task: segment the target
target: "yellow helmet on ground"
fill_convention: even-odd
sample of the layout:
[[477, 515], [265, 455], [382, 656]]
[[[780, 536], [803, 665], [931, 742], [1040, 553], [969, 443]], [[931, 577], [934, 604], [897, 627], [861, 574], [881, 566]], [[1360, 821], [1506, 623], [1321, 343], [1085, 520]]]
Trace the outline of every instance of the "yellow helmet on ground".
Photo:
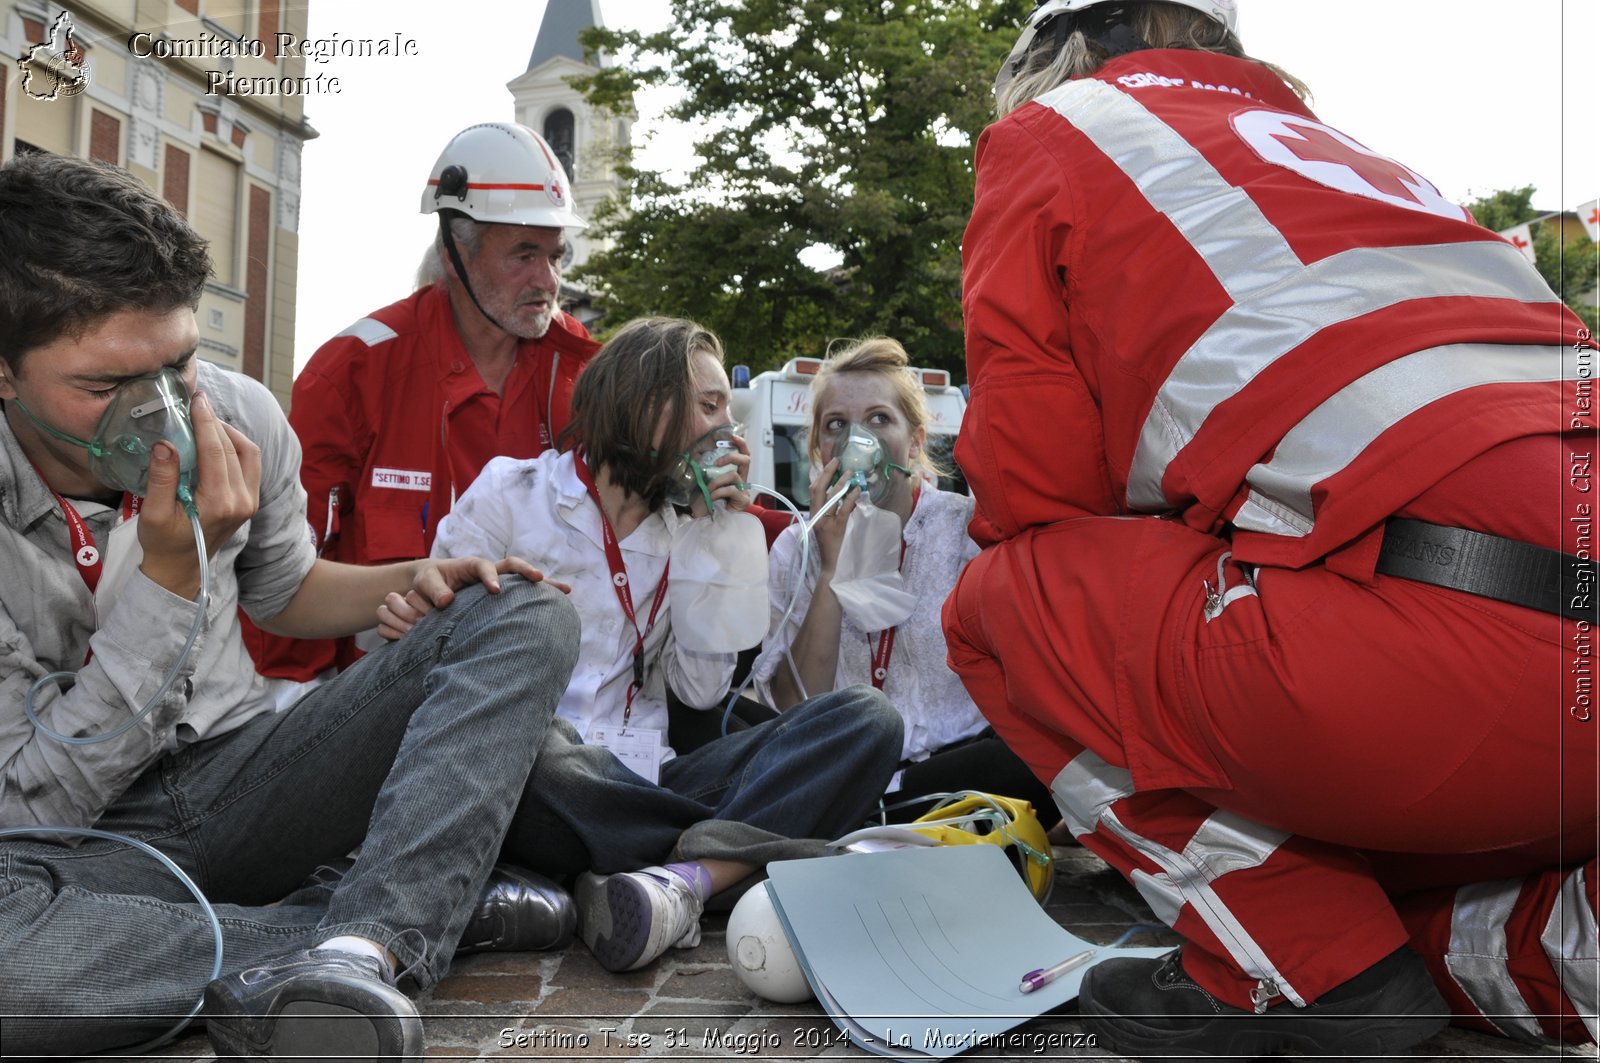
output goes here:
[[1046, 833], [1029, 801], [975, 791], [960, 791], [947, 794], [930, 794], [920, 800], [937, 800], [932, 810], [910, 823], [870, 825], [829, 843], [832, 849], [854, 852], [867, 852], [891, 848], [961, 844], [991, 844], [1000, 847], [1016, 866], [1025, 883], [1041, 905], [1047, 901], [1054, 883], [1052, 850]]
[[906, 826], [919, 833], [934, 838], [941, 844], [992, 844], [1000, 846], [1010, 858], [1041, 905], [1047, 901], [1054, 883], [1052, 848], [1030, 801], [974, 791], [960, 791], [946, 796], [927, 813]]

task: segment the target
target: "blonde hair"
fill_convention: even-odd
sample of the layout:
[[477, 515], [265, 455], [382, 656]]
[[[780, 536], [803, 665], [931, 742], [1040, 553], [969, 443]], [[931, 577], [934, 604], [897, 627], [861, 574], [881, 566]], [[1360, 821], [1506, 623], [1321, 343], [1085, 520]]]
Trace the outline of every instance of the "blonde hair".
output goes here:
[[[1196, 50], [1246, 59], [1261, 65], [1283, 81], [1287, 87], [1303, 100], [1310, 98], [1310, 90], [1302, 81], [1275, 65], [1247, 56], [1238, 38], [1221, 23], [1189, 7], [1153, 1], [1127, 4], [1124, 20], [1129, 28], [1152, 47]], [[996, 117], [1002, 117], [1065, 82], [1090, 75], [1108, 60], [1107, 50], [1077, 29], [1067, 35], [1059, 50], [1051, 50], [1052, 34], [1039, 33], [1023, 62], [1023, 69], [996, 95]]]
[[[923, 388], [910, 369], [908, 353], [897, 340], [885, 337], [874, 337], [855, 341], [841, 341], [850, 344], [836, 353], [832, 349], [810, 385], [811, 421], [807, 452], [813, 462], [821, 463], [823, 396], [833, 378], [843, 373], [867, 373], [879, 375], [890, 383], [899, 409], [913, 434], [927, 427], [929, 416]], [[925, 440], [917, 455], [909, 460], [913, 468], [931, 478], [949, 474], [933, 462]]]

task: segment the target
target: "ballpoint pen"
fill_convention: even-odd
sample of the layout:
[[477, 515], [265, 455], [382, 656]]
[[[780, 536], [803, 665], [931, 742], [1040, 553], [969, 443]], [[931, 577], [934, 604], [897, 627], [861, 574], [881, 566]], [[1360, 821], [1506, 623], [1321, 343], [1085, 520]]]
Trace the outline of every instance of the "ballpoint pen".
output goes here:
[[1019, 986], [1021, 993], [1030, 993], [1049, 984], [1065, 974], [1081, 966], [1090, 960], [1098, 950], [1092, 948], [1074, 955], [1051, 967], [1033, 970], [1023, 975]]

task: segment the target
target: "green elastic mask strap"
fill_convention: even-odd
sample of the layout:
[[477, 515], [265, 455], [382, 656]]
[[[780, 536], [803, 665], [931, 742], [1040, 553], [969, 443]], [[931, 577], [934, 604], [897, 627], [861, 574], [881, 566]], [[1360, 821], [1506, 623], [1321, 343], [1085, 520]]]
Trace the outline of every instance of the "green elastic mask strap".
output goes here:
[[60, 440], [85, 449], [96, 457], [104, 457], [105, 451], [97, 443], [87, 442], [60, 431], [35, 416], [22, 401], [19, 396], [11, 400], [22, 410], [32, 423], [50, 435]]
[[715, 510], [706, 478], [699, 462], [693, 459], [687, 451], [681, 457], [686, 460], [693, 473], [697, 487], [705, 501], [708, 512], [714, 514]]

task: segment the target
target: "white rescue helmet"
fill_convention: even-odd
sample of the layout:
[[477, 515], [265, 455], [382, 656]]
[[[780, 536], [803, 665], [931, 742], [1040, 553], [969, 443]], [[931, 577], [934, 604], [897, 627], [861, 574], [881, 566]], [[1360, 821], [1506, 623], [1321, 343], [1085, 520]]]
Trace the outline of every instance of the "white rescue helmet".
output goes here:
[[730, 964], [739, 980], [751, 991], [764, 999], [778, 1003], [796, 1003], [813, 998], [814, 994], [772, 903], [766, 882], [753, 885], [738, 901], [729, 916], [726, 932], [726, 946]]
[[[1164, 0], [1167, 2], [1191, 8], [1221, 23], [1231, 32], [1237, 34], [1237, 0]], [[1035, 28], [1056, 15], [1075, 12], [1100, 4], [1112, 2], [1123, 2], [1123, 0], [1042, 0], [1030, 17], [1028, 24], [1030, 28]]]
[[[994, 86], [996, 96], [1022, 68], [1039, 29], [1059, 16], [1073, 14], [1100, 4], [1124, 2], [1126, 0], [1039, 0], [1016, 44], [1001, 69]], [[1219, 23], [1236, 36], [1238, 31], [1238, 16], [1236, 0], [1163, 0], [1166, 2], [1193, 9]]]
[[421, 213], [430, 214], [450, 209], [482, 223], [506, 224], [582, 230], [587, 224], [572, 208], [570, 182], [556, 154], [539, 135], [521, 124], [498, 122], [473, 125], [455, 135], [437, 158], [421, 197]]

